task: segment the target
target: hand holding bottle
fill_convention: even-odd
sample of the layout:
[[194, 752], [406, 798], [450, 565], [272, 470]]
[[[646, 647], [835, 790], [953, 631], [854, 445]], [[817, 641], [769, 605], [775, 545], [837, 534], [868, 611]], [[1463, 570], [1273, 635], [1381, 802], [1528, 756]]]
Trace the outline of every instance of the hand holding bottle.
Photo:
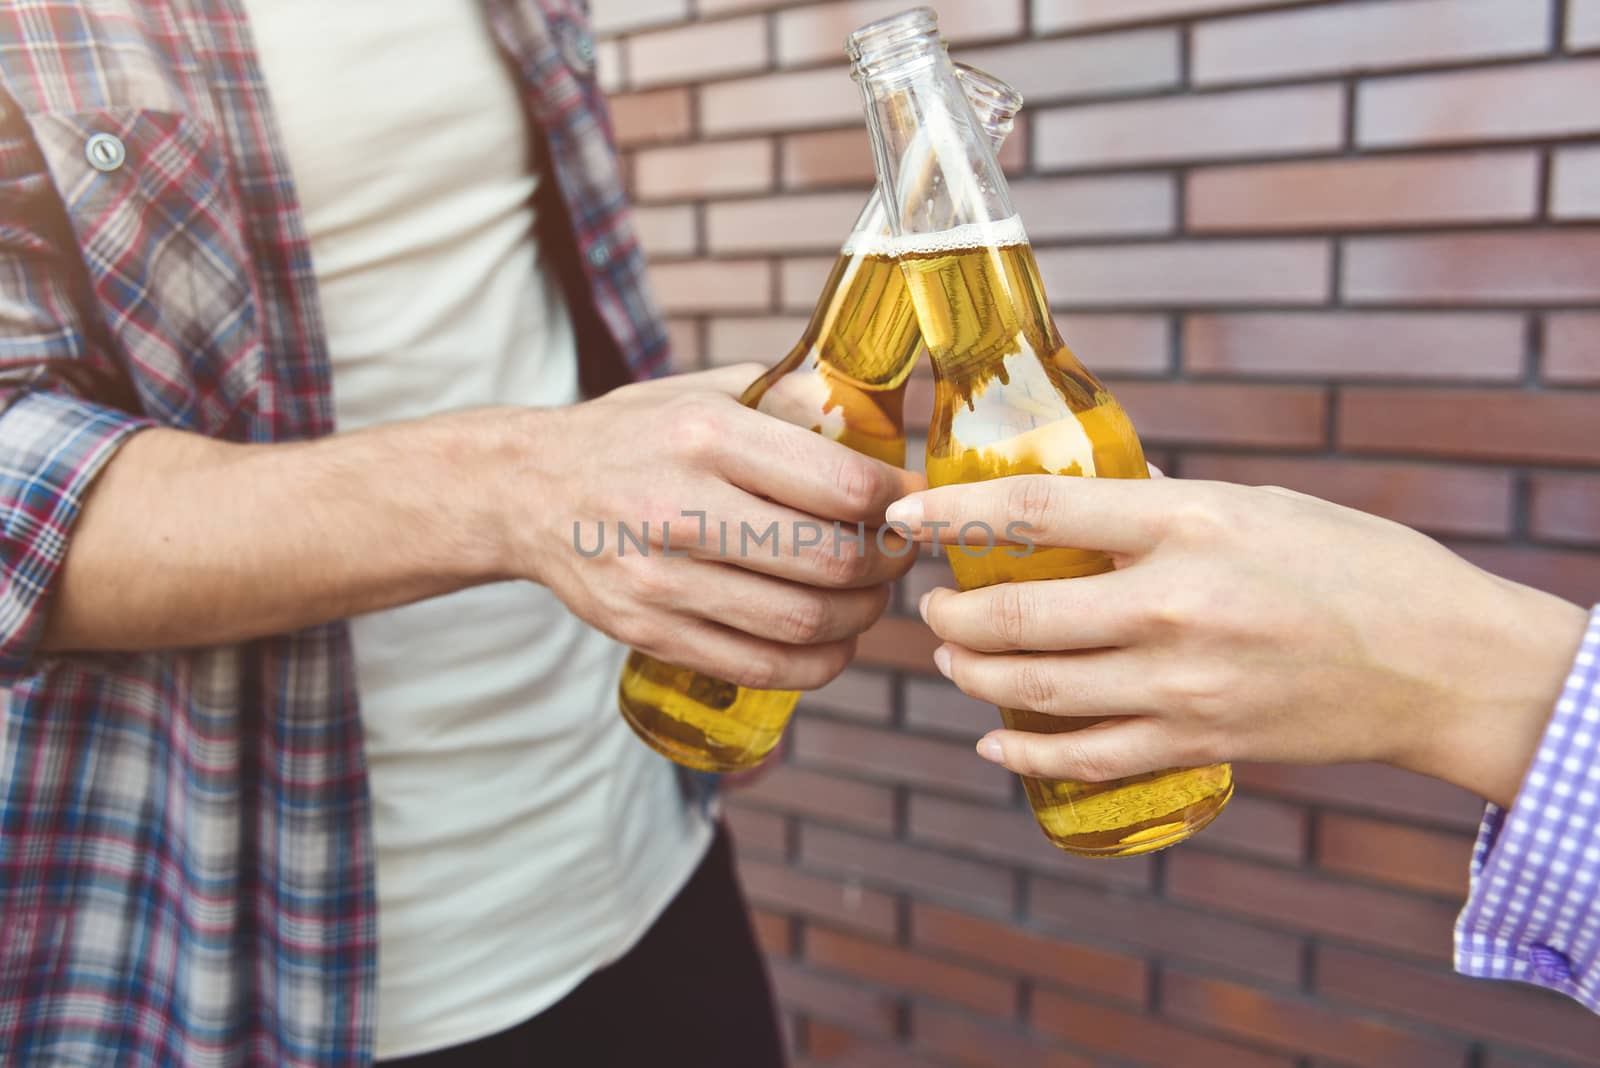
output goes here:
[[[520, 482], [545, 488], [544, 499], [516, 534], [526, 572], [552, 588], [574, 612], [603, 631], [642, 650], [749, 686], [811, 688], [830, 681], [849, 662], [854, 636], [876, 621], [888, 601], [888, 586], [911, 566], [914, 557], [893, 534], [885, 535], [886, 553], [869, 531], [863, 543], [835, 551], [833, 523], [877, 525], [888, 502], [921, 484], [919, 479], [817, 435], [750, 410], [735, 398], [761, 368], [743, 365], [624, 387], [593, 401], [541, 415], [538, 446], [526, 450]], [[618, 549], [618, 523], [637, 533], [648, 523], [650, 550]], [[776, 525], [777, 539], [757, 543], [741, 539], [742, 523], [761, 535]], [[814, 546], [797, 547], [797, 529], [827, 531]], [[592, 550], [603, 528], [606, 549], [590, 557], [578, 549]], [[706, 537], [701, 543], [701, 521], [683, 514], [703, 511]], [[725, 548], [718, 534], [724, 522], [729, 533]], [[667, 529], [673, 556], [665, 556]]]
[[1111, 555], [1116, 570], [1068, 581], [1021, 582], [963, 592], [936, 590], [922, 602], [923, 616], [944, 641], [938, 664], [963, 690], [978, 698], [1062, 717], [1115, 717], [1067, 734], [993, 731], [978, 744], [980, 753], [1024, 775], [1100, 781], [1163, 768], [1238, 759], [1311, 764], [1377, 760], [1440, 778], [1509, 807], [1543, 732], [1585, 627], [1586, 612], [1562, 599], [1491, 576], [1419, 533], [1389, 521], [1286, 490], [1168, 479], [1116, 480], [1027, 476], [926, 491], [890, 507], [888, 518], [911, 525], [985, 523], [998, 530], [1022, 521], [1036, 545], [1093, 548]]

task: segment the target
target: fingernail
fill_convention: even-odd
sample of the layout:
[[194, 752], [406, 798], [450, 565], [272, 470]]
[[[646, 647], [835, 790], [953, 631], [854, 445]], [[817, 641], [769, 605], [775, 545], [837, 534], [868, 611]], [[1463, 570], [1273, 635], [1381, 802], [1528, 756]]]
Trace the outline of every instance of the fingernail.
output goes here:
[[933, 653], [933, 659], [938, 670], [947, 678], [951, 678], [951, 654], [947, 646], [942, 645]]
[[928, 607], [933, 593], [930, 591], [920, 597], [918, 608], [919, 613], [924, 623], [928, 623]]
[[1003, 752], [1000, 743], [992, 737], [985, 737], [977, 743], [977, 751], [979, 755], [990, 762], [1001, 763], [1003, 759]]
[[892, 503], [886, 511], [885, 518], [888, 523], [897, 523], [914, 530], [921, 526], [924, 513], [923, 502], [919, 496], [913, 495]]

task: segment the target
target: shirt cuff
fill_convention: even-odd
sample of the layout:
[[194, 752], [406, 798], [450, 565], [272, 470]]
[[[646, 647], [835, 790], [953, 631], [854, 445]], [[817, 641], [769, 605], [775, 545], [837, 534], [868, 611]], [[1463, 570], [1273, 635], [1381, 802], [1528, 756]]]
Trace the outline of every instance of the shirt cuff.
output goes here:
[[1455, 929], [1455, 966], [1463, 975], [1528, 982], [1574, 997], [1593, 1011], [1600, 1012], [1600, 610], [1597, 606], [1540, 747], [1510, 811], [1488, 805], [1471, 861], [1471, 890]]
[[67, 552], [73, 527], [90, 486], [121, 443], [134, 432], [156, 424], [152, 421], [56, 392], [26, 392], [14, 397], [0, 412], [0, 685], [27, 678], [43, 666], [36, 653], [44, 632], [48, 598]]

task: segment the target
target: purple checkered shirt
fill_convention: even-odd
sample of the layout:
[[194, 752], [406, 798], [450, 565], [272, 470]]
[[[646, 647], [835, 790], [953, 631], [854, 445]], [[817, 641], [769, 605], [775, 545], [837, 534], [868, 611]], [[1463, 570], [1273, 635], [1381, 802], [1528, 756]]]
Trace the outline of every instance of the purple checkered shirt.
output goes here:
[[[376, 955], [374, 864], [358, 702], [346, 626], [332, 625], [234, 646], [122, 656], [51, 658], [39, 653], [48, 604], [85, 492], [120, 444], [144, 426], [167, 426], [238, 442], [288, 442], [332, 432], [331, 378], [308, 243], [240, 0], [3, 0], [0, 4], [0, 1067], [115, 1065], [119, 1068], [346, 1068], [372, 1060]], [[582, 0], [483, 0], [532, 124], [543, 134], [552, 181], [540, 212], [578, 330], [585, 382], [593, 390], [665, 367], [667, 335], [650, 298], [594, 65], [594, 48]]]
[[1534, 983], [1574, 997], [1593, 1011], [1600, 1012], [1600, 610], [1597, 606], [1542, 743], [1509, 813], [1491, 804], [1486, 812], [1472, 860], [1470, 896], [1456, 926], [1456, 967], [1467, 975]]

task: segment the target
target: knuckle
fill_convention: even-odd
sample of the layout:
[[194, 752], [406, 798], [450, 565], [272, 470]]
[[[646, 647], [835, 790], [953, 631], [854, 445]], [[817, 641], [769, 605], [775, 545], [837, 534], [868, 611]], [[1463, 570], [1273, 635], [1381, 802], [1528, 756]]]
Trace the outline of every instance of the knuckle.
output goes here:
[[850, 585], [864, 578], [868, 571], [868, 561], [864, 553], [841, 551], [826, 540], [822, 544], [811, 550], [811, 563], [813, 569], [827, 585], [841, 587]]
[[997, 586], [989, 600], [988, 623], [991, 630], [1008, 648], [1021, 649], [1027, 633], [1030, 613], [1028, 599], [1022, 586], [1015, 584]]
[[635, 558], [630, 567], [635, 594], [640, 600], [654, 604], [671, 600], [677, 591], [674, 572], [661, 558], [640, 556]]
[[742, 687], [755, 690], [769, 690], [774, 688], [781, 676], [782, 667], [778, 658], [771, 654], [763, 653], [750, 656], [741, 665], [737, 673], [738, 677], [732, 680]]
[[1179, 538], [1191, 543], [1208, 543], [1217, 540], [1226, 530], [1229, 524], [1226, 511], [1215, 493], [1200, 492], [1192, 495], [1173, 508], [1169, 522], [1171, 532]]
[[835, 484], [843, 505], [848, 509], [851, 516], [868, 516], [879, 498], [879, 478], [875, 469], [863, 457], [849, 456], [840, 463], [835, 475]]
[[1023, 655], [1016, 669], [1015, 685], [1025, 708], [1036, 711], [1048, 711], [1053, 708], [1059, 694], [1059, 689], [1051, 672], [1035, 656]]
[[825, 635], [832, 620], [831, 604], [823, 595], [802, 594], [786, 611], [782, 624], [782, 637], [791, 644], [812, 644], [818, 642]]
[[725, 418], [710, 398], [692, 393], [674, 402], [669, 424], [672, 438], [682, 456], [694, 459], [706, 457], [714, 453], [726, 436]]
[[1051, 479], [1043, 476], [1027, 476], [1014, 479], [1007, 492], [1007, 515], [1038, 532], [1047, 527], [1054, 508], [1054, 493]]

